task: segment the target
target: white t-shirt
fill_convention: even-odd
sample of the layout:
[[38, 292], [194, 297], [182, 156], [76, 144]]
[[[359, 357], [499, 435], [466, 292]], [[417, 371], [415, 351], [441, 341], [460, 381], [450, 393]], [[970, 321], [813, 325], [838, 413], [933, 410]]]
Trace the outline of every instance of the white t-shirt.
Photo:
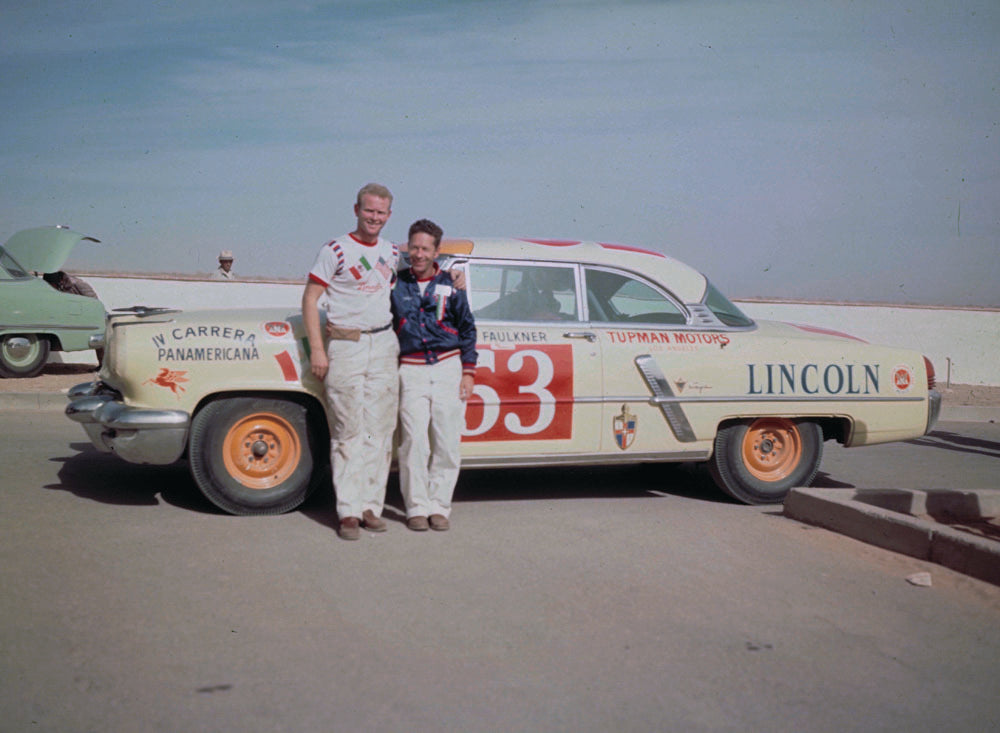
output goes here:
[[396, 271], [399, 253], [396, 245], [380, 237], [375, 244], [364, 244], [348, 233], [331, 241], [322, 247], [309, 273], [309, 280], [325, 286], [327, 320], [334, 325], [365, 330], [379, 328], [391, 322], [390, 292]]

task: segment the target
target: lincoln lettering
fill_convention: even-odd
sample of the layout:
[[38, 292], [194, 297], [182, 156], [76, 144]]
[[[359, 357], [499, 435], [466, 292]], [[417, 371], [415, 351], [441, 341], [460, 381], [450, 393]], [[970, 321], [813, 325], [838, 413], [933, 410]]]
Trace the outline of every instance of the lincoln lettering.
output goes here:
[[824, 366], [813, 364], [802, 365], [778, 363], [774, 364], [748, 364], [748, 394], [773, 395], [820, 394], [866, 395], [879, 392], [879, 364], [831, 364]]

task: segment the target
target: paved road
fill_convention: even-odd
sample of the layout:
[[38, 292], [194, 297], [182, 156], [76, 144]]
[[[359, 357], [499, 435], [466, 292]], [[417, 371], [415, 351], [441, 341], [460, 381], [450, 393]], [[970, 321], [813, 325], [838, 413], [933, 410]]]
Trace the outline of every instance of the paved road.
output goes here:
[[[452, 532], [416, 534], [393, 522], [388, 533], [345, 544], [334, 536], [330, 499], [315, 500], [302, 512], [270, 518], [235, 518], [218, 514], [198, 495], [184, 467], [136, 467], [93, 452], [78, 428], [56, 413], [7, 412], [1, 416], [7, 437], [0, 452], [0, 728], [12, 731], [392, 731], [907, 730], [995, 730], [1000, 722], [1000, 588], [786, 519], [774, 511], [724, 502], [696, 469], [651, 466], [626, 470], [467, 472], [462, 479]], [[932, 437], [914, 443], [846, 451], [829, 443], [823, 485], [992, 488], [1000, 459], [1000, 426], [949, 424]], [[933, 588], [915, 587], [904, 580], [919, 569], [932, 572]]]

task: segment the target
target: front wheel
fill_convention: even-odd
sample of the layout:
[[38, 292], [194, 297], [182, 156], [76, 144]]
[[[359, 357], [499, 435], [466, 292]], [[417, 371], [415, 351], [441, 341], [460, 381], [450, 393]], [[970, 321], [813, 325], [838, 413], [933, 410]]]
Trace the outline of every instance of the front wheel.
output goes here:
[[45, 365], [50, 351], [50, 345], [47, 339], [36, 334], [14, 334], [0, 337], [0, 376], [26, 378], [35, 376], [41, 372]]
[[293, 402], [277, 399], [231, 398], [216, 401], [203, 408], [192, 421], [189, 455], [191, 472], [200, 490], [214, 505], [231, 514], [246, 515], [280, 514], [295, 509], [307, 499], [315, 485], [313, 449], [310, 440], [306, 408]]
[[748, 504], [764, 504], [781, 503], [791, 488], [810, 484], [818, 471], [823, 452], [823, 435], [821, 427], [816, 422], [784, 418], [760, 418], [751, 421], [727, 425], [718, 431], [709, 467], [716, 484], [725, 492], [734, 498]]

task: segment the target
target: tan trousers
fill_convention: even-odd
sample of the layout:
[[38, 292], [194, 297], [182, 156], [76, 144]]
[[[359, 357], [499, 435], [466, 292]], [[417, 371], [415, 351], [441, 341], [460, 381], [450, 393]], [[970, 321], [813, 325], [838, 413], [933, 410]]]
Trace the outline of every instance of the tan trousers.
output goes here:
[[357, 342], [346, 340], [331, 340], [328, 346], [329, 370], [325, 379], [331, 437], [331, 462], [338, 517], [361, 517], [364, 510], [371, 509], [378, 517], [382, 513], [391, 458], [392, 442], [398, 407], [398, 341], [392, 329], [373, 334], [362, 334]]
[[451, 511], [451, 502], [460, 467], [460, 438], [464, 426], [465, 404], [459, 397], [462, 368], [461, 359], [454, 357], [432, 365], [401, 364], [399, 368], [400, 392], [400, 440], [398, 461], [401, 491], [406, 507], [407, 517], [438, 514], [448, 517]]

